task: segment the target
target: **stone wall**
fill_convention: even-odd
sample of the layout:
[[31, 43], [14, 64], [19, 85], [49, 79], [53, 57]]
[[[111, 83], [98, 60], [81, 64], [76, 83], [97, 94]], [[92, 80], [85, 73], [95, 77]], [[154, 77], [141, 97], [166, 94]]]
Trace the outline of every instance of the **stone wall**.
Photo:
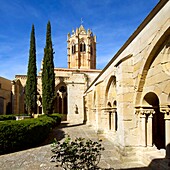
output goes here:
[[11, 106], [12, 102], [11, 104], [11, 90], [12, 88], [11, 81], [2, 77], [0, 77], [0, 114], [11, 114], [12, 109]]
[[[63, 114], [63, 120], [67, 120], [70, 122], [79, 123], [83, 123], [84, 119], [84, 100], [83, 96], [84, 92], [92, 81], [95, 79], [100, 72], [100, 70], [86, 69], [74, 69], [60, 68], [56, 68], [54, 69], [55, 73], [55, 89], [54, 112]], [[26, 112], [24, 102], [24, 90], [26, 83], [26, 79], [27, 79], [26, 75], [16, 75], [16, 79], [13, 82], [12, 90], [13, 92], [13, 109], [14, 113], [18, 114], [22, 114]], [[38, 93], [37, 109], [39, 114], [43, 113], [42, 106], [42, 89], [41, 74], [41, 70], [37, 78], [38, 82], [37, 87]]]
[[[170, 1], [160, 1], [158, 4], [142, 23], [106, 66], [95, 80], [86, 91], [85, 94], [86, 105], [87, 123], [91, 124], [96, 130], [104, 133], [113, 140], [120, 146], [155, 146], [159, 149], [164, 148], [163, 143], [166, 138], [166, 145], [169, 141], [169, 134], [165, 130], [169, 125], [167, 115], [169, 115], [170, 107], [170, 72], [169, 74], [170, 66], [170, 51], [169, 47], [170, 25], [170, 18], [169, 13], [170, 5]], [[160, 137], [160, 141], [155, 139]]]

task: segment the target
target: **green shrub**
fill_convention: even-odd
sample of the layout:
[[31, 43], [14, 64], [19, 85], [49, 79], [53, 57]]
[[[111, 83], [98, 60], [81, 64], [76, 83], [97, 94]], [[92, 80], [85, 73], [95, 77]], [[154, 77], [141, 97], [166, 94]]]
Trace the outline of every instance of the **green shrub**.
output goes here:
[[57, 162], [57, 164], [67, 170], [73, 169], [78, 170], [83, 170], [81, 169], [88, 170], [97, 169], [97, 166], [100, 160], [101, 156], [101, 151], [105, 149], [104, 148], [101, 144], [99, 140], [99, 142], [90, 140], [90, 139], [85, 140], [84, 138], [77, 138], [74, 140], [73, 140], [68, 136], [65, 140], [64, 142], [55, 142], [52, 147], [53, 147], [52, 152], [55, 154], [51, 157], [51, 161], [53, 162]]
[[62, 114], [56, 113], [51, 114], [47, 115], [52, 118], [56, 121], [56, 124], [60, 124], [61, 122]]
[[54, 119], [48, 116], [42, 116], [42, 117], [34, 119], [29, 119], [14, 121], [15, 120], [9, 121], [0, 122], [0, 154], [2, 154], [17, 151], [24, 149], [31, 148], [29, 147], [34, 147], [41, 143], [48, 135], [50, 131], [54, 125], [56, 123]]
[[16, 119], [15, 115], [0, 115], [0, 121], [11, 120], [16, 120]]

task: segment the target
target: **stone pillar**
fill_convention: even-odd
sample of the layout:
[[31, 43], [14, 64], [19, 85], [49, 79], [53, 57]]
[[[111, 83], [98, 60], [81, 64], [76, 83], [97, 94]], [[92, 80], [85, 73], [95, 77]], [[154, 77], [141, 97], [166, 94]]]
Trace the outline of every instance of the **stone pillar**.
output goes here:
[[115, 116], [114, 112], [111, 112], [111, 130], [115, 130], [115, 117], [114, 114]]
[[147, 145], [146, 140], [146, 115], [142, 113], [140, 116], [141, 122], [141, 129], [140, 133], [142, 134], [140, 134], [141, 140], [140, 138], [141, 144], [142, 146], [146, 146]]
[[117, 110], [115, 109], [114, 109], [112, 114], [113, 116], [112, 121], [113, 119], [113, 130], [116, 131], [117, 129], [117, 117], [116, 116], [117, 112], [116, 114]]
[[149, 116], [148, 114], [147, 127], [147, 146], [152, 146], [153, 145], [152, 132], [152, 122], [153, 116], [152, 112]]
[[62, 92], [62, 113], [64, 116], [64, 94]]
[[164, 117], [165, 121], [165, 137], [166, 151], [166, 158], [170, 159], [170, 111], [169, 111], [167, 112], [166, 112]]

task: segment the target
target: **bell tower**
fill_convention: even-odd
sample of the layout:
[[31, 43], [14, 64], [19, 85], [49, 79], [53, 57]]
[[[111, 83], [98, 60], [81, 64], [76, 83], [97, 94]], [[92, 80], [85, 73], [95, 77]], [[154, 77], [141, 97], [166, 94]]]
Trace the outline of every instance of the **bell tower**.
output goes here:
[[81, 25], [78, 29], [77, 27], [75, 32], [73, 29], [71, 36], [69, 32], [67, 38], [67, 46], [68, 64], [68, 68], [85, 69], [96, 69], [96, 36], [94, 35], [93, 34], [91, 30], [89, 29], [86, 31], [82, 24]]

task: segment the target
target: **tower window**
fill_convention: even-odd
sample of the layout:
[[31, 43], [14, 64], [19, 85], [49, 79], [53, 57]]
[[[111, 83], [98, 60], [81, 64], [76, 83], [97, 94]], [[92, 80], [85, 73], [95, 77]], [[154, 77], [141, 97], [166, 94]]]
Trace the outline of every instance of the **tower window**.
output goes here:
[[83, 41], [80, 45], [80, 52], [85, 52], [86, 50], [86, 45]]
[[72, 46], [72, 54], [75, 54], [76, 50], [76, 45], [74, 43]]

